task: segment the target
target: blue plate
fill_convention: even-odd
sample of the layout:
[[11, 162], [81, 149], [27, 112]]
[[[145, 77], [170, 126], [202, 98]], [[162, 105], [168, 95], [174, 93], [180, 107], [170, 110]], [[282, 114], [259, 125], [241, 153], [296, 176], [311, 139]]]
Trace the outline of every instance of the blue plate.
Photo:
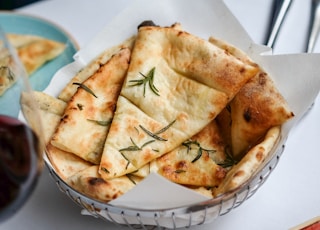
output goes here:
[[[75, 41], [68, 33], [58, 26], [48, 21], [41, 18], [29, 15], [4, 11], [0, 13], [0, 24], [4, 31], [8, 33], [26, 34], [35, 35], [65, 43], [66, 47], [63, 53], [56, 58], [48, 62], [35, 72], [29, 78], [32, 89], [38, 91], [42, 91], [47, 87], [57, 70], [69, 63], [73, 62], [73, 56], [78, 49], [78, 45]], [[20, 109], [18, 98], [14, 97], [16, 90], [14, 85], [13, 87], [6, 91], [0, 98], [0, 114], [5, 114], [10, 116], [17, 117]]]

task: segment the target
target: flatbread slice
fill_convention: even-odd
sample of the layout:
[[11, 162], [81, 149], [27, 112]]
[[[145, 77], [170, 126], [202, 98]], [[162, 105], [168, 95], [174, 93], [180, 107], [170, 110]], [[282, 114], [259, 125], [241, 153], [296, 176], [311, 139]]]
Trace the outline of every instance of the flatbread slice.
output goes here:
[[75, 83], [79, 86], [77, 91], [69, 102], [62, 117], [62, 119], [53, 136], [51, 142], [52, 145], [62, 150], [73, 153], [85, 160], [95, 164], [99, 164], [102, 151], [108, 130], [113, 117], [116, 102], [125, 76], [128, 68], [130, 57], [130, 50], [126, 48], [121, 50], [116, 54], [104, 65], [88, 79], [82, 83]]
[[50, 95], [40, 91], [33, 91], [33, 94], [35, 99], [39, 106], [40, 110], [47, 111], [50, 113], [62, 116], [67, 105], [65, 102]]
[[214, 196], [218, 196], [227, 192], [233, 190], [237, 188], [249, 180], [249, 179], [263, 163], [269, 153], [273, 150], [277, 143], [280, 137], [280, 127], [276, 126], [271, 128], [267, 133], [263, 140], [255, 146], [243, 157], [239, 163], [238, 163], [228, 172], [226, 177], [220, 185], [215, 189], [213, 191]]
[[[100, 164], [100, 173], [104, 179], [118, 177], [137, 169], [158, 157], [172, 150], [201, 130], [214, 119], [247, 80], [254, 76], [258, 69], [255, 63], [243, 63], [237, 58], [227, 54], [222, 50], [209, 42], [182, 31], [176, 28], [147, 26], [139, 29], [132, 54], [130, 66], [117, 103], [117, 109], [105, 145]], [[138, 151], [132, 151], [132, 147], [138, 149]], [[159, 131], [165, 128], [165, 132]], [[159, 133], [160, 138], [156, 137]]]
[[52, 137], [52, 136], [56, 129], [61, 119], [61, 116], [51, 112], [44, 110], [40, 110], [39, 112], [42, 126], [42, 130], [45, 143], [45, 144], [49, 143]]
[[239, 92], [235, 97], [230, 104], [232, 125], [231, 126], [231, 133], [232, 151], [235, 158], [239, 159], [253, 146], [262, 138], [271, 127], [281, 125], [294, 116], [287, 103], [276, 87], [270, 76], [262, 71], [251, 79], [248, 82]]
[[105, 202], [115, 199], [119, 197], [133, 188], [137, 184], [141, 181], [141, 178], [130, 175], [126, 175], [121, 177], [108, 180], [103, 180], [98, 172], [99, 167], [95, 165], [88, 168], [79, 172], [71, 177], [67, 179], [67, 183], [73, 188], [82, 193], [92, 198]]
[[19, 34], [9, 33], [8, 32], [7, 37], [9, 41], [15, 48], [19, 48], [29, 44], [33, 42], [38, 41], [43, 39], [44, 38], [39, 36], [28, 34]]
[[42, 66], [47, 62], [57, 57], [64, 51], [65, 47], [63, 43], [42, 37], [32, 35], [16, 34], [9, 34], [8, 37], [9, 41], [12, 42], [13, 46], [16, 47], [18, 55], [24, 66], [28, 74], [30, 75]]
[[61, 179], [65, 181], [72, 176], [77, 173], [83, 170], [92, 166], [93, 164], [80, 158], [74, 154], [72, 153], [67, 152], [55, 147], [49, 143], [46, 147], [46, 152], [51, 164], [55, 170], [55, 172], [59, 175]]
[[[38, 36], [22, 34], [6, 34], [9, 41], [17, 50], [18, 55], [28, 74], [30, 75], [42, 66], [47, 62], [55, 58], [62, 53], [66, 46], [62, 43]], [[16, 78], [9, 68], [11, 60], [8, 55], [5, 51], [1, 50], [0, 57], [0, 96], [16, 82]]]
[[[46, 145], [49, 142], [56, 128], [60, 122], [60, 120], [66, 106], [66, 103], [45, 93], [38, 91], [33, 91], [31, 97], [32, 95], [31, 101], [35, 100], [39, 109], [38, 111], [40, 116], [42, 132], [44, 139]], [[21, 102], [23, 110], [25, 116], [31, 116], [30, 121], [35, 120], [32, 116], [34, 116], [34, 108], [25, 109], [30, 106], [28, 96], [29, 95], [23, 94], [21, 98]], [[32, 113], [28, 114], [29, 110]], [[37, 119], [36, 122], [40, 122]]]
[[81, 83], [83, 82], [91, 76], [100, 69], [100, 67], [104, 65], [111, 57], [117, 53], [122, 49], [128, 48], [128, 49], [132, 50], [134, 44], [135, 38], [135, 36], [133, 36], [120, 43], [120, 44], [110, 48], [103, 52], [100, 56], [95, 59], [76, 74], [71, 80], [62, 90], [58, 96], [58, 98], [66, 102], [68, 102], [73, 95], [74, 95], [77, 90], [77, 86], [73, 84], [74, 82]]
[[[45, 38], [34, 37], [34, 41], [30, 42], [27, 35], [27, 43], [23, 44], [19, 44], [17, 48], [17, 52], [19, 57], [23, 64], [28, 74], [30, 75], [33, 73], [47, 62], [57, 57], [64, 51], [65, 47], [63, 43]], [[17, 35], [21, 40], [25, 39], [25, 35]], [[10, 42], [10, 37], [9, 40]]]
[[180, 184], [198, 186], [211, 187], [218, 186], [225, 177], [227, 170], [217, 164], [225, 161], [225, 146], [215, 121], [215, 119], [197, 134], [172, 151], [158, 158], [151, 162], [150, 171], [158, 173], [161, 175], [174, 182]]
[[[44, 137], [44, 141], [46, 146], [45, 151], [55, 171], [60, 177], [61, 179], [65, 180], [80, 171], [91, 166], [92, 164], [80, 158], [72, 153], [66, 152], [53, 146], [49, 143], [56, 129], [60, 122], [64, 110], [66, 106], [65, 102], [42, 92], [34, 91], [33, 93], [34, 99], [38, 102], [39, 110], [40, 117], [42, 125], [42, 133]], [[22, 102], [24, 107], [26, 104], [25, 97], [22, 97]]]

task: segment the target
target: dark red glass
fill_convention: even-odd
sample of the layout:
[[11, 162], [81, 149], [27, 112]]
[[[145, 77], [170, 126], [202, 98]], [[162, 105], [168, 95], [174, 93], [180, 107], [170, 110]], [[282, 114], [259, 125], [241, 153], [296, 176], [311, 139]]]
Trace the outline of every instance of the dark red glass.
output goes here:
[[20, 209], [34, 189], [40, 172], [38, 164], [39, 151], [40, 151], [38, 138], [32, 130], [18, 119], [3, 115], [0, 115], [0, 222], [5, 220], [10, 217]]

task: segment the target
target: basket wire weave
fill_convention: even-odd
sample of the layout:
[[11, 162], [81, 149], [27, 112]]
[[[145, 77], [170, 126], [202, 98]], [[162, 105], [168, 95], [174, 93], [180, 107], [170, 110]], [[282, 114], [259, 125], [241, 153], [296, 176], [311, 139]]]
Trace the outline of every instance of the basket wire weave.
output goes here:
[[283, 152], [285, 147], [284, 140], [282, 140], [274, 151], [261, 169], [248, 181], [238, 188], [223, 195], [207, 201], [189, 206], [160, 210], [153, 210], [135, 209], [118, 207], [92, 199], [78, 192], [65, 183], [49, 165], [47, 164], [48, 169], [51, 176], [60, 190], [67, 195], [70, 199], [83, 208], [86, 213], [121, 226], [125, 225], [132, 229], [144, 229], [148, 230], [153, 229], [174, 229], [184, 227], [188, 228], [194, 225], [201, 225], [210, 222], [215, 219], [230, 212], [230, 211], [239, 206], [246, 200], [250, 198], [264, 183], [277, 165]]

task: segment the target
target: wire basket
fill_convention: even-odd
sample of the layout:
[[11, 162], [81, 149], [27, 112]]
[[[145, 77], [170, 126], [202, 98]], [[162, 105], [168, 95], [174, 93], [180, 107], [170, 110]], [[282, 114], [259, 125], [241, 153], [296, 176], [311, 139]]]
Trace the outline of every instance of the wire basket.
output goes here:
[[56, 183], [59, 189], [64, 193], [72, 200], [84, 209], [82, 213], [91, 215], [113, 223], [117, 225], [125, 225], [132, 229], [161, 229], [166, 228], [173, 229], [205, 224], [210, 222], [219, 217], [228, 213], [235, 208], [239, 206], [246, 200], [252, 196], [264, 183], [277, 165], [284, 150], [286, 138], [280, 137], [280, 140], [262, 166], [249, 180], [238, 188], [234, 190], [217, 197], [210, 200], [192, 205], [174, 208], [157, 210], [149, 210], [126, 208], [115, 206], [92, 199], [78, 192], [65, 183], [58, 175], [52, 167], [48, 163], [47, 165], [50, 174]]

